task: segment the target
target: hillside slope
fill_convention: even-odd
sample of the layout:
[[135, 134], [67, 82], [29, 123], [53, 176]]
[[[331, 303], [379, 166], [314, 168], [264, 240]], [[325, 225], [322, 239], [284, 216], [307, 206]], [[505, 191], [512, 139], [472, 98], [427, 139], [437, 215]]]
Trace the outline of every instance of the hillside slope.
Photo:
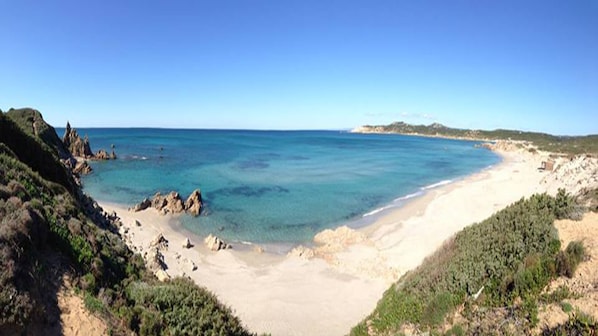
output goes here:
[[189, 335], [204, 334], [227, 335], [249, 335], [237, 318], [210, 293], [186, 279], [176, 279], [162, 284], [146, 271], [142, 258], [129, 250], [116, 232], [118, 219], [107, 215], [92, 199], [84, 195], [74, 181], [70, 173], [59, 160], [58, 147], [51, 146], [55, 138], [49, 135], [50, 129], [40, 131], [41, 120], [34, 121], [35, 126], [28, 130], [22, 130], [15, 120], [27, 121], [24, 125], [29, 125], [30, 116], [36, 119], [36, 114], [26, 110], [23, 115], [10, 111], [10, 117], [0, 112], [0, 335], [36, 335], [45, 332], [63, 333], [57, 296], [61, 287], [72, 284], [83, 297], [86, 308], [103, 319], [112, 335], [129, 335], [133, 332], [142, 335]]
[[388, 125], [367, 125], [356, 128], [351, 132], [360, 133], [392, 133], [408, 135], [414, 135], [475, 140], [510, 140], [532, 142], [538, 149], [556, 153], [573, 154], [583, 154], [587, 153], [598, 154], [598, 135], [576, 136], [557, 136], [544, 133], [502, 129], [492, 130], [476, 130], [453, 128], [437, 123], [426, 125], [414, 125], [403, 122], [395, 122]]

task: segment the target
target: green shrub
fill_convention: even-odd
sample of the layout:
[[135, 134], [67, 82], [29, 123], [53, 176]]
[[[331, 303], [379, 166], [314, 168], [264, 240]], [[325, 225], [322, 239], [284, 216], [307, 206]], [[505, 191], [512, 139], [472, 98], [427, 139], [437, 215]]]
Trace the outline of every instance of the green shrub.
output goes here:
[[560, 302], [565, 299], [567, 299], [573, 296], [573, 294], [570, 290], [566, 285], [560, 285], [559, 287], [550, 293], [546, 293], [541, 295], [540, 300], [541, 302], [546, 303], [555, 303]]
[[218, 302], [215, 296], [204, 289], [198, 287], [190, 280], [182, 278], [176, 278], [170, 282], [154, 285], [146, 283], [132, 283], [127, 289], [128, 296], [140, 310], [137, 314], [141, 332], [151, 335], [167, 334], [186, 335], [223, 334], [230, 335], [250, 335], [243, 328], [240, 321], [232, 315], [229, 309]]
[[561, 302], [560, 306], [561, 306], [562, 311], [566, 313], [570, 313], [573, 309], [572, 305], [570, 303], [566, 302]]
[[577, 241], [574, 241], [569, 243], [565, 251], [562, 251], [557, 255], [556, 262], [557, 271], [559, 275], [566, 276], [570, 278], [574, 276], [576, 270], [578, 265], [584, 259], [585, 255], [585, 250], [582, 243]]
[[376, 309], [366, 320], [352, 331], [353, 335], [363, 334], [364, 326], [374, 328], [375, 332], [384, 334], [396, 332], [406, 323], [434, 329], [458, 306], [466, 302], [467, 299], [484, 287], [481, 303], [500, 308], [511, 303], [518, 297], [525, 299], [521, 315], [533, 325], [537, 320], [537, 308], [533, 300], [557, 273], [556, 257], [560, 249], [558, 234], [553, 224], [555, 219], [569, 204], [565, 193], [559, 202], [548, 194], [538, 194], [519, 201], [496, 213], [482, 222], [465, 228], [424, 261], [418, 268], [404, 275], [398, 282], [385, 292]]
[[100, 300], [88, 292], [87, 291], [84, 295], [84, 304], [87, 310], [93, 313], [96, 313], [101, 314], [106, 312], [106, 308], [101, 300]]

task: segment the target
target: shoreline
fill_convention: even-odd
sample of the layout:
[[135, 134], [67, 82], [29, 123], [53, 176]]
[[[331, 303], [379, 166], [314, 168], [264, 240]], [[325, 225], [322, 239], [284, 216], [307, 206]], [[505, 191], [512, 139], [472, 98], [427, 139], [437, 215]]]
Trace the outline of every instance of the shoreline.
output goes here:
[[[101, 206], [108, 212], [115, 211], [128, 231], [123, 237], [130, 247], [143, 255], [160, 232], [169, 242], [168, 249], [163, 252], [168, 274], [188, 276], [217, 295], [225, 304], [229, 305], [251, 330], [258, 333], [267, 332], [273, 335], [305, 335], [343, 335], [372, 311], [385, 290], [405, 272], [416, 267], [448, 238], [466, 226], [482, 220], [520, 198], [543, 190], [540, 182], [547, 173], [537, 172], [542, 157], [524, 152], [498, 152], [502, 159], [500, 163], [447, 184], [424, 191], [423, 196], [415, 197], [375, 219], [374, 223], [359, 229], [348, 229], [342, 226], [333, 230], [325, 230], [317, 235], [313, 246], [291, 255], [261, 252], [251, 245], [213, 252], [205, 247], [202, 239], [185, 229], [175, 216], [161, 216], [153, 209], [133, 213], [120, 205], [100, 202]], [[182, 248], [182, 242], [188, 236], [194, 245], [191, 249]]]

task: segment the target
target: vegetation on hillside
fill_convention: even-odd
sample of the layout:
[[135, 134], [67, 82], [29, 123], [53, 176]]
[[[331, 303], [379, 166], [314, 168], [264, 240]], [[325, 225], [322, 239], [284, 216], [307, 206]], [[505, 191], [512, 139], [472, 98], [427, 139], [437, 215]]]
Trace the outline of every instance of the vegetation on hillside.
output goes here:
[[[571, 276], [584, 254], [583, 246], [578, 242], [571, 243], [564, 252], [560, 250], [560, 242], [553, 224], [555, 219], [565, 218], [575, 213], [571, 196], [560, 190], [556, 198], [545, 194], [534, 195], [527, 199], [523, 199], [496, 213], [482, 222], [470, 226], [458, 233], [436, 252], [425, 260], [418, 268], [406, 274], [385, 292], [373, 313], [352, 330], [352, 335], [395, 334], [408, 325], [418, 329], [437, 331], [458, 308], [463, 309], [463, 313], [473, 318], [477, 312], [494, 308], [511, 307], [509, 314], [515, 314], [520, 328], [530, 329], [536, 324], [537, 304], [540, 293], [550, 280], [560, 275]], [[492, 330], [471, 330], [467, 333], [488, 333]], [[474, 306], [487, 308], [475, 310]]]
[[376, 132], [388, 133], [413, 134], [443, 137], [482, 140], [508, 140], [527, 141], [531, 142], [541, 150], [558, 153], [573, 154], [580, 154], [589, 153], [598, 154], [598, 135], [576, 136], [557, 136], [544, 133], [497, 129], [492, 131], [482, 130], [473, 130], [452, 128], [436, 123], [429, 125], [413, 125], [402, 122], [396, 122], [388, 125], [372, 126], [363, 126]]
[[56, 293], [64, 276], [68, 276], [83, 295], [88, 308], [102, 315], [113, 335], [130, 335], [132, 331], [141, 335], [249, 335], [238, 319], [209, 292], [184, 279], [161, 283], [145, 270], [144, 262], [140, 256], [132, 253], [117, 234], [114, 225], [99, 208], [93, 205], [93, 200], [83, 194], [73, 181], [72, 177], [59, 161], [55, 151], [34, 134], [25, 132], [10, 118], [0, 112], [0, 334], [32, 334], [36, 327], [46, 330], [60, 323], [57, 318]]

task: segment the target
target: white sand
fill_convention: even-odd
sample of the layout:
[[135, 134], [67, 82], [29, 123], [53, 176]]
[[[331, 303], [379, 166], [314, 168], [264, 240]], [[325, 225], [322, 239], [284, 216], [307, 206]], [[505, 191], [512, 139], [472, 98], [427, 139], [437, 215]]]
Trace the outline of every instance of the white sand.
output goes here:
[[[505, 160], [500, 165], [457, 182], [433, 190], [383, 218], [373, 225], [362, 230], [367, 237], [364, 241], [350, 245], [339, 252], [333, 252], [325, 246], [315, 250], [317, 257], [310, 260], [249, 251], [225, 250], [217, 252], [208, 251], [197, 237], [192, 236], [179, 226], [175, 218], [161, 216], [153, 209], [135, 213], [113, 204], [101, 204], [107, 212], [116, 211], [129, 231], [125, 238], [131, 246], [145, 250], [158, 233], [163, 233], [170, 243], [164, 258], [171, 276], [185, 274], [215, 293], [224, 303], [232, 307], [249, 329], [255, 332], [267, 332], [273, 335], [343, 335], [370, 313], [392, 281], [396, 281], [401, 274], [417, 266], [445, 240], [464, 227], [486, 218], [496, 211], [521, 198], [543, 190], [540, 181], [547, 173], [537, 171], [542, 159], [522, 152], [503, 153]], [[191, 249], [184, 249], [181, 245], [186, 236], [196, 245]], [[191, 260], [199, 267], [192, 271], [187, 260]], [[143, 224], [139, 227], [135, 225], [135, 219]]]

